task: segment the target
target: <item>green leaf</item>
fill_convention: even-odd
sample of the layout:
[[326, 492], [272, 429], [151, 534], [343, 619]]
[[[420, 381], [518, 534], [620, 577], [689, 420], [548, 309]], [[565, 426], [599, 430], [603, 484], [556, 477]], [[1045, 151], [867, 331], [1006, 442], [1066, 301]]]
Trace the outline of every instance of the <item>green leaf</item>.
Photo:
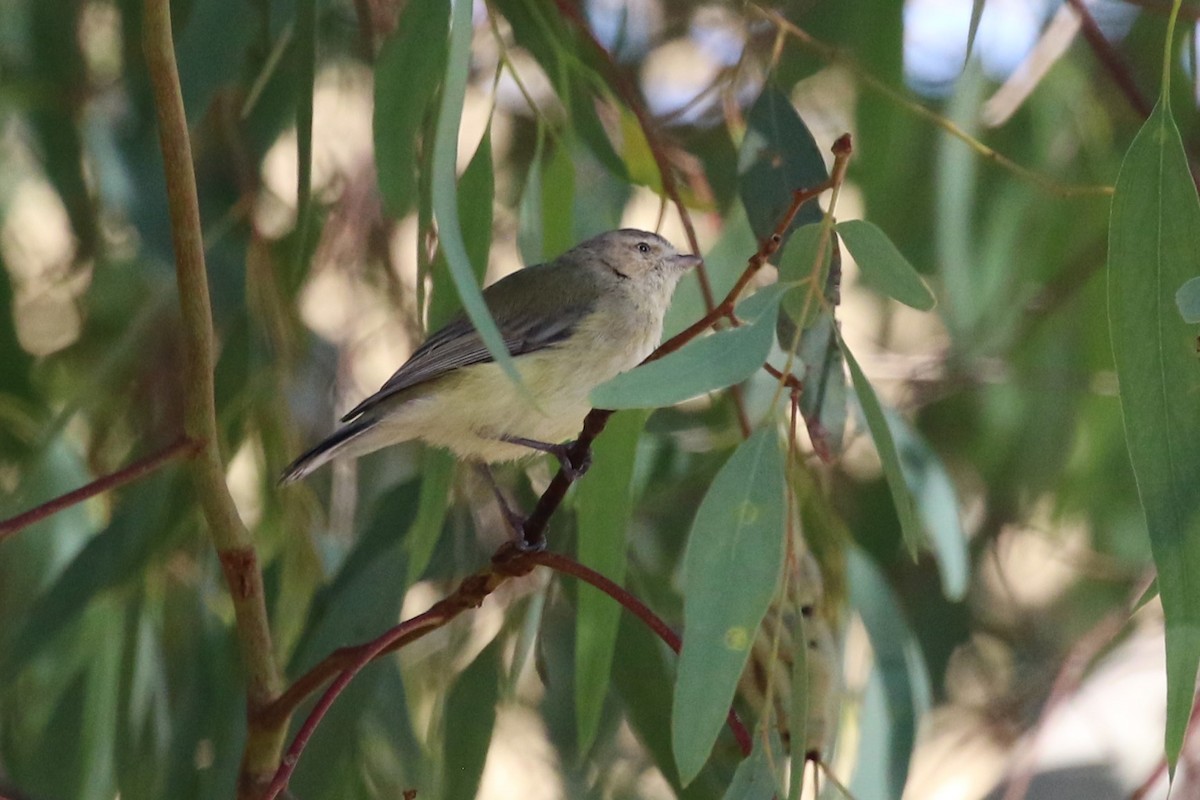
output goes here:
[[499, 682], [500, 656], [500, 640], [496, 640], [486, 647], [460, 676], [451, 690], [446, 702], [445, 721], [444, 770], [441, 796], [447, 800], [473, 800], [476, 796], [494, 729]]
[[416, 517], [405, 539], [408, 555], [408, 584], [416, 583], [428, 565], [443, 528], [457, 459], [450, 451], [430, 447], [425, 449], [420, 470], [421, 482]]
[[[832, 236], [823, 251], [819, 255], [821, 224], [811, 223], [799, 227], [781, 251], [779, 261], [779, 279], [781, 283], [800, 284], [786, 294], [783, 300], [783, 308], [787, 317], [795, 323], [790, 329], [791, 333], [785, 340], [781, 338], [781, 346], [790, 348], [796, 325], [806, 329], [813, 325], [822, 310], [820, 300], [833, 260]], [[817, 262], [818, 254], [822, 260], [814, 282], [810, 280], [814, 275], [814, 266]]]
[[394, 218], [402, 217], [414, 203], [417, 184], [416, 170], [418, 162], [416, 146], [423, 123], [447, 64], [450, 3], [407, 3], [397, 24], [396, 32], [383, 43], [376, 61], [374, 76], [374, 114], [373, 123], [375, 158], [378, 183], [387, 213]]
[[850, 220], [836, 224], [836, 230], [870, 283], [888, 296], [915, 309], [928, 312], [935, 306], [936, 300], [922, 277], [899, 251], [883, 231], [871, 223], [861, 220]]
[[891, 409], [885, 409], [884, 413], [898, 452], [907, 488], [913, 498], [931, 549], [938, 563], [943, 594], [948, 600], [957, 601], [965, 598], [969, 579], [969, 557], [966, 534], [961, 523], [958, 500], [954, 486], [939, 457], [906, 419]]
[[1192, 704], [1197, 668], [1200, 663], [1200, 494], [1196, 490], [1196, 477], [1200, 472], [1200, 368], [1195, 355], [1196, 330], [1183, 322], [1175, 305], [1175, 291], [1200, 272], [1200, 205], [1179, 132], [1165, 102], [1161, 100], [1130, 146], [1119, 173], [1111, 210], [1108, 270], [1108, 303], [1110, 330], [1128, 449], [1150, 538], [1166, 624], [1167, 694], [1166, 756], [1172, 768], [1178, 758]]
[[526, 264], [542, 263], [564, 252], [574, 245], [573, 216], [575, 170], [569, 147], [565, 142], [553, 149], [548, 157], [542, 159], [540, 146], [530, 167], [521, 203], [520, 229], [518, 237], [522, 257]]
[[1176, 293], [1175, 300], [1180, 315], [1185, 323], [1192, 324], [1200, 323], [1200, 277], [1193, 277], [1185, 282]]
[[908, 490], [899, 455], [882, 406], [872, 387], [850, 351], [839, 338], [842, 351], [850, 370], [852, 383], [859, 400], [870, 433], [879, 455], [887, 484], [891, 493], [900, 523], [902, 536], [911, 556], [915, 559], [923, 537], [912, 497]]
[[[623, 584], [626, 568], [626, 534], [632, 511], [631, 487], [638, 441], [648, 413], [630, 411], [613, 415], [603, 435], [593, 445], [593, 467], [577, 489], [576, 504], [578, 523], [578, 557], [581, 563], [596, 570], [618, 584]], [[579, 585], [575, 645], [575, 698], [579, 753], [587, 753], [595, 739], [608, 689], [621, 607], [615, 600], [589, 585]]]
[[776, 590], [784, 553], [785, 525], [783, 454], [774, 426], [767, 425], [741, 444], [717, 475], [698, 509], [684, 557], [683, 582], [685, 628], [672, 714], [672, 743], [682, 781], [687, 785], [706, 762], [725, 719], [758, 627]]
[[[880, 767], [878, 788], [857, 796], [900, 798], [905, 784], [920, 718], [929, 710], [931, 694], [929, 678], [920, 647], [907, 621], [900, 612], [901, 604], [874, 563], [860, 550], [853, 548], [848, 551], [847, 570], [852, 605], [859, 612], [868, 635], [874, 656], [873, 673], [879, 677], [884, 698], [883, 713], [864, 718], [864, 728], [874, 730], [873, 735], [864, 741], [856, 764]], [[873, 745], [878, 751], [866, 752]]]
[[589, 397], [595, 407], [615, 409], [630, 408], [652, 408], [670, 405], [744, 381], [763, 365], [774, 342], [774, 330], [779, 301], [788, 286], [774, 284], [763, 289], [738, 308], [741, 313], [752, 299], [758, 315], [751, 324], [696, 339], [664, 357], [616, 376], [593, 390]]
[[509, 353], [485, 303], [467, 251], [459, 218], [456, 173], [458, 135], [469, 69], [472, 29], [470, 0], [454, 0], [449, 55], [435, 135], [433, 162], [432, 203], [442, 249], [445, 253], [451, 276], [467, 315], [495, 360], [516, 384], [520, 385], [520, 379]]
[[[747, 129], [740, 149], [738, 161], [738, 189], [754, 233], [760, 241], [771, 235], [786, 209], [791, 205], [794, 190], [817, 187], [829, 177], [821, 151], [788, 97], [769, 83], [746, 115]], [[801, 209], [784, 235], [784, 244], [793, 231], [804, 224], [818, 221], [822, 215], [817, 202], [810, 202]]]
[[[476, 285], [482, 285], [488, 263], [492, 234], [494, 186], [494, 175], [490, 129], [485, 135], [463, 174], [459, 183], [458, 202], [462, 234], [468, 258]], [[462, 309], [450, 275], [444, 250], [439, 250], [432, 272], [433, 282], [429, 311], [429, 330], [434, 331], [440, 328]]]
[[38, 597], [13, 637], [0, 652], [0, 685], [10, 685], [22, 667], [49, 645], [99, 597], [108, 590], [140, 578], [151, 559], [173, 546], [176, 540], [168, 529], [167, 521], [170, 509], [182, 507], [183, 482], [176, 470], [155, 474], [138, 488], [136, 502], [132, 497], [118, 505], [112, 520], [104, 531], [90, 539], [52, 585]]

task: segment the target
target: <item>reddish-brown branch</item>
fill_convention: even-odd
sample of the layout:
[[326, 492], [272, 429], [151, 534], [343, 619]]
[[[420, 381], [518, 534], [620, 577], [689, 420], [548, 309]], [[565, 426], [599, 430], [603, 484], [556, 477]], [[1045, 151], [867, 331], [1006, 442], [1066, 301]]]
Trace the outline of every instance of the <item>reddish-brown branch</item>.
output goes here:
[[118, 471], [95, 480], [77, 489], [46, 502], [21, 514], [0, 522], [0, 540], [65, 509], [98, 495], [136, 481], [156, 471], [174, 460], [194, 457], [202, 447], [202, 443], [183, 437], [160, 451], [137, 461]]
[[[467, 609], [477, 607], [501, 584], [510, 578], [526, 574], [536, 566], [533, 555], [507, 543], [498, 550], [488, 567], [464, 579], [454, 593], [435, 604], [424, 613], [403, 622], [366, 644], [337, 651], [336, 658], [327, 658], [294, 686], [318, 680], [317, 686], [336, 673], [336, 678], [319, 699], [288, 748], [263, 798], [267, 800], [274, 800], [286, 786], [308, 742], [332, 704], [353, 678], [370, 662], [382, 655], [404, 646], [443, 626]], [[297, 702], [304, 696], [297, 697], [290, 689], [266, 710], [271, 720], [285, 720], [294, 708], [283, 704], [285, 700]], [[335, 670], [325, 666], [335, 661], [339, 664]], [[309, 679], [310, 674], [324, 677]]]
[[1121, 55], [1103, 33], [1083, 0], [1067, 0], [1079, 18], [1084, 38], [1114, 82], [1124, 95], [1133, 109], [1144, 118], [1148, 118], [1152, 111], [1152, 104], [1139, 88], [1129, 67]]

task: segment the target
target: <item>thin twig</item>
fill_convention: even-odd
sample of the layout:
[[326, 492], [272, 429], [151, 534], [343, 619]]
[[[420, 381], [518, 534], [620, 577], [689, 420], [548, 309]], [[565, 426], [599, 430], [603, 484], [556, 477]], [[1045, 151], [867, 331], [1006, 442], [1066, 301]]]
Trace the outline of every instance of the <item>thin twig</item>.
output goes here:
[[[246, 677], [248, 716], [253, 720], [256, 711], [272, 702], [282, 687], [282, 675], [275, 657], [265, 604], [262, 579], [253, 539], [240, 518], [225, 482], [225, 472], [219, 449], [214, 390], [214, 336], [193, 161], [173, 42], [169, 0], [145, 0], [142, 26], [144, 51], [157, 113], [184, 336], [184, 359], [181, 391], [185, 402], [185, 436], [202, 444], [192, 464], [195, 489], [233, 601], [237, 636]], [[239, 778], [239, 797], [256, 797], [258, 786], [273, 774], [286, 733], [286, 724], [263, 730], [250, 723]]]
[[98, 495], [136, 481], [154, 472], [176, 459], [194, 457], [203, 445], [199, 442], [182, 437], [162, 450], [141, 459], [118, 471], [97, 479], [77, 489], [55, 498], [23, 513], [0, 522], [0, 540], [65, 509]]

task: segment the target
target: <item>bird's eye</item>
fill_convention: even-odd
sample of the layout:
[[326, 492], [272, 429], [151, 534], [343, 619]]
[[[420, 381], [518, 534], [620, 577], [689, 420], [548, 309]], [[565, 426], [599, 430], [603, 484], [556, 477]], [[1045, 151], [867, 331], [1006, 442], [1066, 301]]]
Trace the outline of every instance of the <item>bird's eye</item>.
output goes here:
[[651, 249], [650, 245], [645, 242], [638, 242], [637, 247], [638, 251], [644, 254], [649, 253]]

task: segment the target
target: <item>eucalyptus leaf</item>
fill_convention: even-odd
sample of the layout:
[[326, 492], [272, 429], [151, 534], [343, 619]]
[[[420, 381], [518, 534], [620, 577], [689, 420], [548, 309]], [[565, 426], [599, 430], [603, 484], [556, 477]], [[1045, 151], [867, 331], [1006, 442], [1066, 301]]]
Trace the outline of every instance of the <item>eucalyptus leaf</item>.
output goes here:
[[683, 585], [685, 626], [672, 714], [672, 748], [684, 785], [691, 782], [706, 762], [728, 712], [758, 628], [776, 590], [783, 561], [785, 534], [784, 469], [783, 451], [773, 425], [759, 429], [741, 444], [715, 477], [696, 514], [684, 559]]
[[935, 298], [922, 277], [881, 230], [871, 223], [861, 220], [851, 220], [837, 223], [836, 230], [856, 261], [862, 273], [871, 284], [890, 297], [918, 310], [929, 311], [936, 305]]
[[[627, 532], [632, 512], [632, 484], [637, 445], [648, 414], [640, 411], [626, 411], [615, 414], [593, 446], [593, 465], [577, 489], [576, 504], [578, 523], [578, 558], [581, 563], [601, 573], [619, 585], [623, 584], [627, 562], [626, 556]], [[608, 689], [621, 609], [617, 601], [589, 585], [579, 585], [575, 645], [575, 698], [579, 752], [586, 753], [595, 739]]]
[[841, 342], [841, 349], [851, 374], [851, 379], [869, 430], [882, 464], [885, 478], [899, 519], [903, 539], [911, 556], [915, 559], [923, 537], [913, 498], [908, 489], [899, 454], [882, 406], [872, 387], [850, 350]]
[[1163, 98], [1132, 142], [1119, 173], [1111, 209], [1108, 266], [1108, 300], [1109, 322], [1127, 444], [1150, 539], [1166, 626], [1167, 700], [1166, 757], [1172, 768], [1179, 756], [1192, 705], [1200, 654], [1200, 494], [1196, 490], [1196, 477], [1200, 472], [1200, 367], [1195, 354], [1196, 329], [1183, 321], [1176, 307], [1176, 291], [1200, 271], [1200, 205], [1180, 133]]
[[445, 253], [450, 272], [466, 313], [495, 361], [516, 384], [520, 385], [520, 378], [496, 325], [483, 299], [466, 246], [459, 217], [456, 172], [458, 138], [469, 69], [472, 33], [471, 0], [453, 0], [450, 48], [436, 129], [432, 170], [432, 202], [441, 245]]
[[377, 179], [387, 213], [394, 218], [402, 217], [414, 204], [417, 184], [416, 166], [419, 160], [416, 151], [418, 136], [446, 67], [450, 6], [448, 2], [408, 3], [397, 21], [395, 33], [384, 41], [375, 63], [373, 132]]
[[853, 547], [848, 554], [847, 564], [851, 603], [860, 615], [869, 638], [874, 656], [873, 672], [879, 677], [884, 699], [883, 713], [871, 715], [869, 727], [877, 729], [878, 735], [871, 737], [882, 744], [878, 751], [867, 754], [857, 763], [880, 773], [878, 786], [883, 792], [872, 792], [871, 796], [899, 799], [904, 789], [920, 719], [929, 710], [932, 693], [928, 673], [920, 647], [909, 624], [900, 611], [901, 605], [877, 567], [864, 552]]
[[[756, 238], [761, 241], [772, 234], [792, 200], [794, 190], [815, 188], [829, 179], [823, 156], [814, 139], [787, 96], [773, 85], [768, 84], [748, 112], [746, 119], [747, 127], [738, 157], [738, 190]], [[783, 235], [783, 245], [798, 227], [821, 219], [820, 207], [814, 201], [803, 206]]]

